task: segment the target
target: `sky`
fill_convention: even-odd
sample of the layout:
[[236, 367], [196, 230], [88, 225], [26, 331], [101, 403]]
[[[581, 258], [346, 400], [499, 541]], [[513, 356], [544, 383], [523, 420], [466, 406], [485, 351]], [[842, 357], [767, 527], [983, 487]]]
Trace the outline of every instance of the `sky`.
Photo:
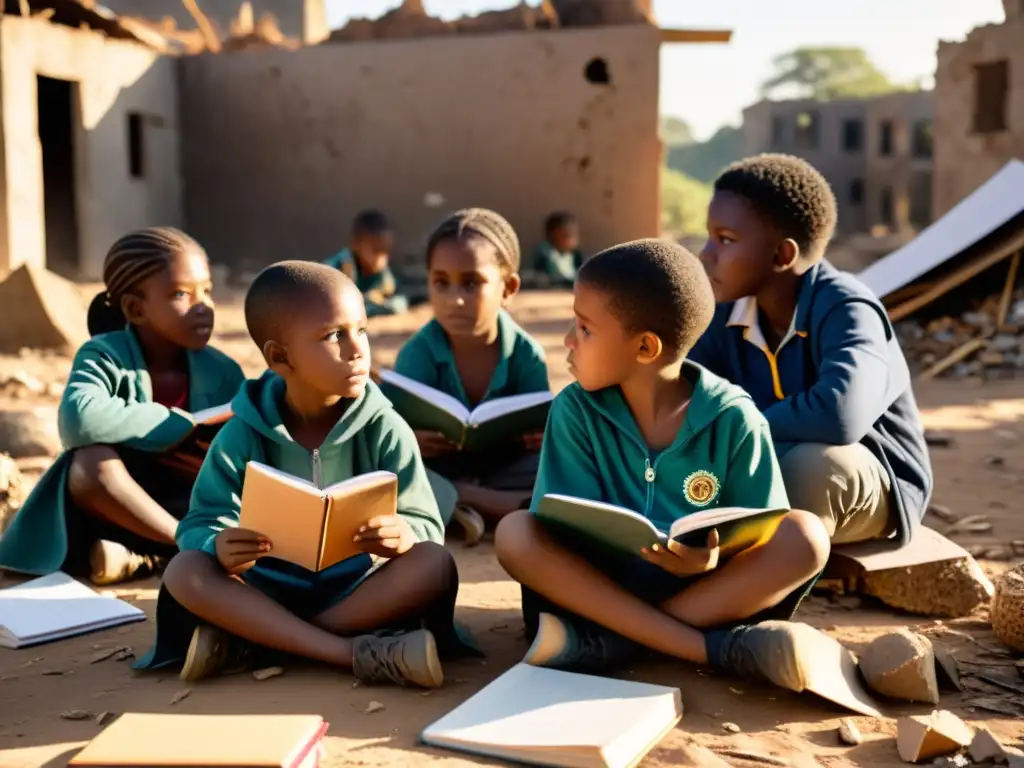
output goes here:
[[[896, 82], [930, 81], [935, 65], [935, 51], [939, 40], [962, 40], [973, 27], [1004, 20], [1001, 0], [787, 0], [655, 0], [655, 14], [660, 26], [680, 28], [729, 28], [735, 32], [729, 44], [664, 45], [661, 54], [661, 113], [686, 119], [699, 139], [708, 138], [720, 125], [739, 124], [742, 108], [758, 100], [760, 83], [770, 75], [772, 57], [801, 46], [854, 46], [864, 48], [879, 67]], [[398, 4], [400, 0], [326, 0], [331, 28], [341, 26], [349, 17], [377, 17]], [[428, 13], [446, 18], [512, 6], [517, 0], [424, 0]]]

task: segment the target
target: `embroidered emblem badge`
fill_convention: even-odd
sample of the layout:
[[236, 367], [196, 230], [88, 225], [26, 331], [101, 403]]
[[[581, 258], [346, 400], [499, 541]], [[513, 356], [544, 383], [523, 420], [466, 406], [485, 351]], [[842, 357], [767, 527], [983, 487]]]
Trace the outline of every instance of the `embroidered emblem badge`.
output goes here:
[[719, 479], [711, 472], [700, 470], [689, 475], [684, 481], [683, 490], [687, 501], [694, 506], [703, 507], [708, 505], [717, 497], [720, 487]]

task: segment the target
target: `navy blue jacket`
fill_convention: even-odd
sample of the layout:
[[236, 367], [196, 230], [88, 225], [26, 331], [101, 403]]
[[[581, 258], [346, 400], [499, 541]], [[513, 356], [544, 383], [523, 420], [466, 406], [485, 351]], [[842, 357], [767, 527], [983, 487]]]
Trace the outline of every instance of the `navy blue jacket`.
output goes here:
[[753, 298], [718, 306], [711, 325], [691, 353], [689, 358], [746, 390], [767, 419], [779, 457], [799, 442], [833, 445], [863, 444], [877, 457], [892, 481], [892, 495], [898, 514], [898, 536], [901, 546], [909, 542], [926, 510], [933, 486], [933, 475], [920, 417], [912, 391], [909, 369], [884, 306], [868, 288], [851, 275], [822, 262], [804, 274], [792, 327], [774, 354], [764, 347]]

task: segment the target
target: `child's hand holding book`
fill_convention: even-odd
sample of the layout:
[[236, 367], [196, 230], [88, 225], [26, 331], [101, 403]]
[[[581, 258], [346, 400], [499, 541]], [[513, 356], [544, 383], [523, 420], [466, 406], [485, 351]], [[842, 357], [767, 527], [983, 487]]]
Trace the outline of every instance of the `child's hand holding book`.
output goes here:
[[414, 433], [421, 452], [421, 456], [426, 459], [434, 458], [458, 450], [459, 446], [439, 432], [427, 430], [415, 430]]
[[520, 440], [527, 451], [534, 452], [539, 452], [542, 446], [544, 435], [544, 430], [537, 430], [533, 431], [529, 431], [520, 436]]
[[405, 553], [417, 542], [416, 538], [411, 528], [405, 519], [396, 514], [379, 516], [373, 518], [359, 528], [353, 540], [363, 552], [385, 558], [392, 558]]
[[271, 541], [265, 536], [254, 531], [242, 528], [230, 527], [219, 532], [215, 539], [215, 550], [218, 561], [227, 572], [234, 574], [239, 574], [251, 568], [259, 558], [268, 555], [273, 549]]
[[713, 528], [708, 534], [705, 547], [688, 547], [674, 539], [669, 539], [667, 545], [655, 544], [640, 551], [646, 561], [658, 566], [667, 572], [683, 578], [708, 572], [717, 568], [719, 557], [719, 533]]

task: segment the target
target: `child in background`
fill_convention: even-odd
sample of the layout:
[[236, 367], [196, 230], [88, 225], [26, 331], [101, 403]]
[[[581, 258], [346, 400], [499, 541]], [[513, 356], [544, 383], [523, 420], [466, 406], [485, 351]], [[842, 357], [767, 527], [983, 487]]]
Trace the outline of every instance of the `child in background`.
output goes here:
[[[451, 631], [458, 580], [454, 560], [441, 543], [444, 529], [411, 431], [369, 379], [370, 353], [364, 302], [354, 284], [337, 270], [309, 262], [291, 261], [269, 266], [254, 281], [245, 300], [246, 324], [271, 370], [257, 380], [247, 382], [232, 402], [234, 417], [217, 435], [197, 480], [190, 511], [178, 528], [179, 554], [168, 565], [157, 607], [158, 635], [152, 652], [137, 665], [147, 669], [182, 664], [181, 678], [191, 682], [244, 666], [254, 645], [351, 669], [358, 680], [435, 687], [444, 682], [434, 635], [423, 624]], [[398, 514], [376, 517], [356, 534], [363, 552], [317, 574], [274, 557], [274, 542], [260, 532], [238, 528], [245, 469], [248, 461], [258, 461], [324, 487], [370, 471], [387, 470], [399, 476]]]
[[822, 260], [836, 223], [836, 200], [825, 178], [804, 160], [784, 155], [763, 155], [735, 163], [718, 178], [708, 215], [708, 242], [701, 253], [719, 305], [710, 327], [694, 348], [691, 358], [748, 391], [769, 424], [790, 500], [795, 507], [811, 511], [823, 521], [835, 545], [895, 536], [893, 547], [909, 542], [925, 512], [933, 485], [932, 468], [906, 362], [885, 308], [866, 286]]
[[[620, 505], [641, 513], [665, 533], [676, 519], [710, 507], [789, 508], [765, 421], [745, 392], [686, 360], [688, 350], [708, 325], [714, 310], [713, 295], [699, 260], [679, 245], [656, 240], [643, 240], [611, 248], [592, 257], [581, 269], [574, 291], [575, 323], [566, 338], [570, 369], [577, 381], [556, 396], [546, 428], [532, 511], [546, 494], [564, 494]], [[499, 562], [523, 587], [523, 611], [532, 645], [524, 661], [534, 664], [599, 672], [624, 661], [634, 642], [668, 655], [744, 675], [761, 677], [797, 691], [803, 689], [803, 662], [821, 641], [834, 642], [807, 625], [759, 619], [788, 619], [828, 559], [829, 542], [820, 521], [808, 512], [789, 511], [770, 540], [718, 564], [717, 533], [709, 534], [706, 548], [688, 548], [676, 542], [633, 556], [608, 554], [584, 536], [548, 530], [529, 510], [507, 515], [495, 533]]]
[[567, 212], [557, 212], [550, 215], [545, 222], [545, 241], [538, 247], [534, 261], [534, 271], [548, 280], [549, 285], [556, 287], [572, 287], [579, 269], [583, 262], [583, 257], [579, 247], [579, 231], [577, 219], [574, 214]]
[[383, 212], [371, 209], [360, 212], [353, 220], [349, 246], [325, 261], [325, 264], [341, 271], [353, 281], [363, 296], [368, 317], [397, 314], [407, 311], [408, 305], [406, 297], [397, 293], [396, 281], [389, 267], [389, 260], [394, 241], [391, 225]]
[[[543, 349], [511, 319], [503, 307], [519, 290], [520, 247], [514, 228], [494, 211], [477, 208], [458, 211], [443, 221], [430, 237], [427, 248], [428, 290], [435, 317], [400, 349], [394, 371], [453, 396], [469, 407], [496, 398], [549, 390], [549, 382]], [[492, 456], [467, 456], [460, 453], [440, 434], [418, 431], [417, 438], [439, 500], [444, 521], [453, 520], [466, 530], [467, 542], [477, 542], [484, 532], [482, 516], [495, 520], [520, 507], [532, 492], [542, 433], [525, 434], [519, 444]], [[454, 494], [445, 477], [455, 482]]]
[[115, 243], [105, 259], [103, 273], [106, 290], [93, 301], [89, 314], [90, 339], [76, 354], [58, 412], [58, 426], [65, 450], [39, 482], [0, 541], [0, 567], [35, 575], [61, 570], [74, 575], [89, 574], [94, 584], [111, 584], [156, 573], [176, 551], [175, 534], [179, 520], [187, 511], [192, 487], [205, 444], [190, 413], [229, 402], [244, 379], [238, 364], [208, 345], [215, 324], [209, 265], [204, 250], [189, 236], [172, 228], [153, 228], [130, 233]]

